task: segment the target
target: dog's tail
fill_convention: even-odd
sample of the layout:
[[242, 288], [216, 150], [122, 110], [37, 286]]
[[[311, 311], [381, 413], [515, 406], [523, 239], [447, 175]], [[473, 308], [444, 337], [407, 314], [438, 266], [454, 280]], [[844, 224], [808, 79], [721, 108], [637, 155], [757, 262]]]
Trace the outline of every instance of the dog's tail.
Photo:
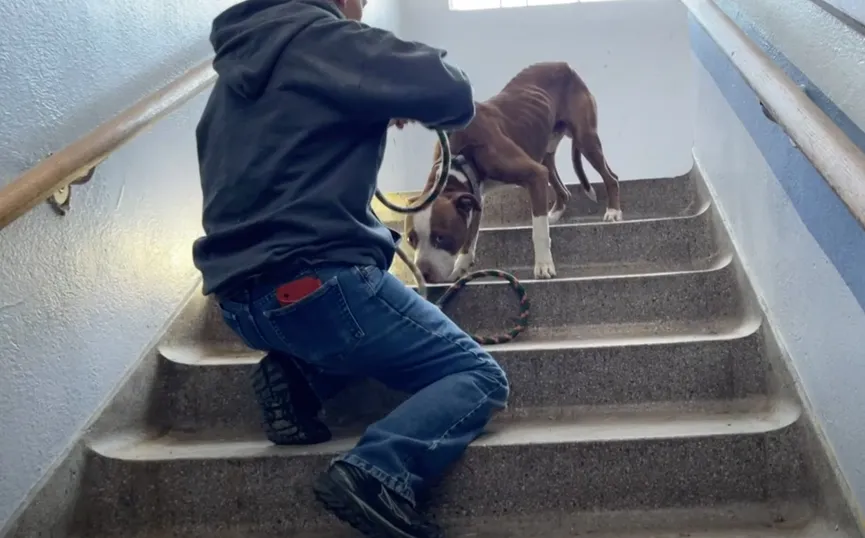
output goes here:
[[583, 190], [583, 193], [593, 202], [597, 203], [597, 196], [596, 192], [588, 179], [583, 167], [582, 156], [577, 143], [575, 139], [572, 142], [572, 156], [573, 166], [576, 172]]

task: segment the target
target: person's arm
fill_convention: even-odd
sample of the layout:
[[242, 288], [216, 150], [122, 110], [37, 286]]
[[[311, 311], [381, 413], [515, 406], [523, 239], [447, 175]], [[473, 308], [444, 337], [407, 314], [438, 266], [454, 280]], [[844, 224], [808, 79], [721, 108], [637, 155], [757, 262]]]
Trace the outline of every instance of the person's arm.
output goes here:
[[401, 40], [389, 32], [351, 21], [323, 19], [312, 24], [298, 36], [309, 53], [292, 55], [292, 63], [300, 60], [302, 68], [285, 75], [334, 100], [336, 105], [350, 113], [376, 121], [388, 121], [395, 118], [417, 121], [429, 127], [448, 130], [461, 128], [468, 124], [475, 112], [472, 87], [466, 75], [459, 69], [443, 61], [446, 52], [420, 43]]

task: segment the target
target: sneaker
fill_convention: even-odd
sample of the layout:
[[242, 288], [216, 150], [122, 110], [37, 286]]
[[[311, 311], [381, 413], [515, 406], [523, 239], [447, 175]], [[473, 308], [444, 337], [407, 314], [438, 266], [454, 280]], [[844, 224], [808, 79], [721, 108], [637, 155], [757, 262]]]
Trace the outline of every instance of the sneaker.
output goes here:
[[293, 358], [287, 355], [271, 352], [261, 361], [252, 374], [252, 384], [262, 413], [263, 425], [267, 438], [276, 445], [307, 445], [321, 443], [330, 440], [332, 436], [330, 430], [317, 416], [321, 408], [321, 403], [312, 391], [303, 373]]
[[441, 529], [419, 514], [410, 503], [358, 468], [344, 462], [335, 462], [328, 470], [320, 475], [312, 487], [316, 497], [329, 512], [370, 538], [441, 538], [442, 534]]

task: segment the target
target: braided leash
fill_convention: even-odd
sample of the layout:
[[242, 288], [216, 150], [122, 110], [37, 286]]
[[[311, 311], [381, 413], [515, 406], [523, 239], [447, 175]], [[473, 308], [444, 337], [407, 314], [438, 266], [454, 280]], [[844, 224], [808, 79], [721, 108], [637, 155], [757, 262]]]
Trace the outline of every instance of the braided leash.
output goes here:
[[442, 150], [441, 153], [441, 159], [442, 165], [439, 171], [439, 175], [433, 187], [427, 196], [419, 202], [414, 205], [403, 207], [394, 204], [386, 199], [379, 189], [376, 189], [375, 194], [376, 198], [387, 208], [395, 212], [403, 214], [412, 214], [422, 211], [431, 205], [439, 196], [443, 191], [446, 185], [450, 172], [451, 152], [448, 139], [446, 135], [443, 131], [435, 130]]
[[519, 314], [513, 327], [505, 333], [500, 335], [483, 337], [472, 334], [469, 335], [481, 345], [492, 345], [510, 342], [527, 328], [529, 319], [530, 303], [524, 286], [512, 274], [496, 269], [489, 269], [473, 272], [464, 276], [447, 288], [445, 292], [435, 303], [441, 309], [470, 281], [480, 278], [491, 277], [504, 279], [515, 292], [519, 300]]
[[[528, 327], [530, 305], [525, 288], [513, 274], [497, 269], [488, 269], [470, 273], [464, 276], [448, 287], [444, 293], [435, 303], [442, 311], [447, 303], [472, 280], [489, 277], [504, 279], [516, 293], [519, 300], [519, 314], [513, 327], [504, 334], [493, 336], [481, 336], [469, 334], [475, 341], [482, 345], [491, 345], [507, 343], [514, 339]], [[436, 130], [441, 148], [442, 163], [439, 175], [429, 194], [422, 200], [413, 206], [401, 207], [389, 202], [377, 188], [374, 195], [385, 207], [397, 213], [410, 214], [419, 212], [430, 206], [443, 191], [446, 185], [450, 171], [451, 153], [448, 139], [444, 131]], [[397, 247], [397, 253], [399, 257], [411, 271], [416, 280], [418, 293], [425, 299], [429, 299], [427, 285], [420, 271], [402, 248]]]

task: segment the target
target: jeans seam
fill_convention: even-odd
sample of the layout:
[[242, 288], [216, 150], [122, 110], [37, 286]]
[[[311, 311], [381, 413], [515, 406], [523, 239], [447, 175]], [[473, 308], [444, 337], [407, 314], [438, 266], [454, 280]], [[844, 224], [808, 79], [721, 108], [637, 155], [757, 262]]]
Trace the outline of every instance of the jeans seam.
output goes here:
[[[479, 358], [484, 358], [477, 352], [478, 347], [483, 354], [489, 354], [478, 344], [476, 348], [462, 344], [462, 342], [456, 341], [446, 336], [428, 328], [422, 325], [398, 310], [385, 299], [376, 293], [375, 297], [392, 312], [404, 320], [409, 322], [417, 328], [429, 334], [442, 339], [453, 345], [457, 346], [464, 351], [471, 353]], [[465, 334], [469, 334], [460, 327], [456, 327]], [[443, 315], [447, 315], [442, 312]], [[451, 320], [451, 322], [456, 323]]]
[[[257, 344], [267, 347], [267, 343], [258, 324], [255, 319], [255, 317], [247, 307], [244, 312], [247, 319], [247, 324], [254, 334], [252, 335], [256, 337]], [[250, 346], [254, 348], [258, 346]]]
[[377, 296], [378, 290], [370, 278], [370, 273], [369, 269], [372, 267], [355, 267], [357, 273], [361, 280], [365, 285], [370, 296]]
[[483, 398], [477, 406], [465, 414], [443, 433], [439, 438], [432, 442], [428, 450], [429, 451], [435, 450], [441, 442], [447, 438], [454, 429], [467, 420], [467, 419], [490, 401], [493, 401], [490, 397], [494, 392], [503, 388], [503, 387], [499, 382], [498, 386], [491, 389], [485, 393]]
[[344, 461], [353, 465], [365, 472], [408, 501], [413, 505], [415, 504], [414, 492], [408, 487], [407, 483], [408, 479], [402, 480], [391, 475], [382, 469], [355, 455], [349, 452], [349, 453], [336, 457], [334, 461]]

